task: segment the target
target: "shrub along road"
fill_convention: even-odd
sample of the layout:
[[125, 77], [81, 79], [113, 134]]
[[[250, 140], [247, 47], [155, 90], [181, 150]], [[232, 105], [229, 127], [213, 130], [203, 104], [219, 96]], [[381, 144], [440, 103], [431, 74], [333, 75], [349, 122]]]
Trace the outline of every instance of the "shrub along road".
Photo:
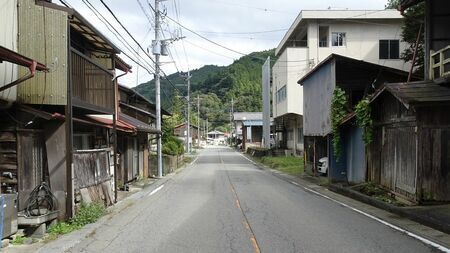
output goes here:
[[[66, 252], [263, 252], [436, 252], [436, 250], [422, 242], [336, 202], [313, 193], [279, 178], [266, 171], [259, 169], [241, 155], [227, 148], [209, 148], [202, 151], [195, 163], [155, 189], [149, 189], [141, 195], [128, 207], [119, 213], [109, 218], [92, 233], [75, 244]], [[45, 252], [45, 247], [39, 252]]]

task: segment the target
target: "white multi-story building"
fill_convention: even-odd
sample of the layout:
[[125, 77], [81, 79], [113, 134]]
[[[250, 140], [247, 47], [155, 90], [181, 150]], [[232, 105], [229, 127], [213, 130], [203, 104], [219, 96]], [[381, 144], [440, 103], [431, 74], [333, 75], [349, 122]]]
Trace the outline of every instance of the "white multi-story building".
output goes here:
[[278, 58], [273, 67], [272, 97], [273, 109], [278, 146], [300, 153], [303, 149], [303, 136], [302, 132], [303, 118], [303, 94], [302, 87], [296, 82], [323, 60], [333, 53], [373, 63], [408, 71], [411, 64], [406, 63], [399, 57], [407, 45], [401, 41], [402, 25], [402, 17], [397, 10], [303, 10], [297, 17], [277, 47], [275, 53]]

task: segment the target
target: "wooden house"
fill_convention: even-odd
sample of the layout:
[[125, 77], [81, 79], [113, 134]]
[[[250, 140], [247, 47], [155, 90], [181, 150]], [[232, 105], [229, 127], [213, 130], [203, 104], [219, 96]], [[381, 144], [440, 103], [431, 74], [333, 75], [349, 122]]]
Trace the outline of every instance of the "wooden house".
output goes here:
[[[186, 143], [187, 135], [187, 123], [181, 123], [174, 127], [173, 134], [178, 137], [185, 143]], [[194, 145], [198, 145], [199, 143], [199, 127], [195, 125], [191, 124], [190, 125], [190, 138], [189, 143], [191, 146]], [[201, 132], [200, 135], [201, 137]]]
[[[352, 110], [357, 103], [366, 95], [370, 93], [382, 84], [388, 81], [402, 81], [407, 79], [408, 74], [400, 70], [335, 54], [332, 54], [318, 65], [297, 82], [303, 86], [304, 98], [303, 132], [305, 140], [305, 169], [316, 173], [319, 159], [326, 157], [328, 160], [328, 175], [331, 181], [349, 181], [348, 175], [350, 171], [353, 175], [359, 174], [354, 181], [361, 181], [361, 174], [359, 164], [364, 163], [359, 157], [365, 155], [357, 148], [352, 148], [352, 145], [347, 145], [348, 152], [344, 149], [343, 158], [349, 156], [345, 159], [337, 159], [334, 155], [331, 143], [332, 139], [331, 110], [332, 99], [335, 88], [338, 87], [345, 91], [348, 103], [348, 109]], [[354, 145], [360, 143], [361, 135], [357, 129], [350, 129], [349, 134], [355, 138]], [[351, 161], [355, 158], [358, 163], [353, 166], [347, 166], [347, 160]], [[350, 177], [350, 181], [354, 180]]]
[[[120, 156], [119, 160], [118, 179], [119, 184], [125, 184], [137, 178], [146, 178], [157, 173], [152, 173], [149, 164], [149, 156], [151, 140], [156, 138], [155, 134], [159, 133], [156, 127], [155, 105], [147, 99], [135, 91], [123, 85], [119, 85], [119, 120], [124, 122], [132, 126], [137, 130], [133, 133], [121, 132], [118, 133], [118, 152]], [[168, 112], [162, 110], [162, 114], [168, 115]]]
[[376, 182], [389, 189], [396, 194], [412, 201], [450, 201], [450, 117], [448, 117], [450, 108], [450, 88], [439, 85], [431, 81], [423, 81], [410, 83], [395, 83], [387, 84], [373, 95], [371, 99], [371, 105], [374, 123], [374, 142], [367, 147], [367, 173], [369, 181]]
[[[60, 218], [71, 217], [75, 207], [75, 202], [80, 200], [74, 196], [87, 191], [109, 204], [115, 200], [110, 191], [114, 186], [114, 160], [116, 131], [135, 133], [135, 127], [120, 121], [117, 116], [117, 78], [120, 73], [128, 73], [131, 67], [117, 57], [121, 51], [75, 10], [41, 0], [5, 0], [10, 11], [17, 14], [1, 16], [0, 22], [14, 25], [12, 31], [7, 35], [18, 53], [34, 59], [46, 65], [51, 70], [17, 85], [15, 106], [11, 112], [3, 111], [0, 133], [10, 130], [9, 139], [17, 140], [17, 153], [26, 152], [26, 159], [16, 161], [19, 173], [15, 175], [19, 184], [19, 210], [29, 191], [43, 181], [47, 181], [58, 201]], [[17, 76], [28, 75], [28, 68], [18, 67]], [[0, 173], [8, 172], [7, 168], [0, 166]], [[0, 146], [1, 153], [5, 146]]]

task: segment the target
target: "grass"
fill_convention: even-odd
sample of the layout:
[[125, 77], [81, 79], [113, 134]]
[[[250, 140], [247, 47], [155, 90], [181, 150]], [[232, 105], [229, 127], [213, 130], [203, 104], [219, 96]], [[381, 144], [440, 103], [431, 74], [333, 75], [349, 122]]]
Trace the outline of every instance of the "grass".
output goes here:
[[365, 183], [354, 186], [352, 188], [364, 194], [372, 197], [381, 201], [391, 204], [399, 206], [403, 205], [393, 197], [391, 195], [387, 190], [376, 184], [372, 182], [367, 182], [369, 183]]
[[74, 231], [79, 229], [88, 224], [96, 222], [99, 218], [106, 214], [106, 209], [102, 203], [97, 203], [93, 202], [93, 203], [86, 204], [82, 203], [80, 209], [74, 217], [67, 222], [60, 222], [53, 226], [49, 227], [49, 235], [47, 240], [51, 240], [56, 239], [59, 235], [63, 235]]
[[14, 245], [20, 245], [24, 244], [25, 239], [27, 238], [22, 235], [18, 235], [18, 237], [17, 235], [11, 243]]
[[299, 175], [303, 173], [304, 171], [304, 165], [303, 158], [299, 157], [289, 156], [285, 157], [265, 157], [261, 158], [260, 162], [274, 169], [276, 169], [282, 172], [293, 175]]

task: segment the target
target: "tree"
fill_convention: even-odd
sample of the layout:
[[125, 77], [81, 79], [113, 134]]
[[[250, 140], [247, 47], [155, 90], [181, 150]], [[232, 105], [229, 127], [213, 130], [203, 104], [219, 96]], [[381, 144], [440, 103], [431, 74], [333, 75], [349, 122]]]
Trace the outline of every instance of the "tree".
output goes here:
[[[404, 19], [402, 27], [402, 41], [407, 42], [409, 46], [402, 52], [401, 57], [405, 62], [412, 62], [418, 33], [419, 33], [420, 27], [424, 25], [425, 13], [425, 4], [426, 3], [422, 2], [418, 4], [407, 9], [404, 13]], [[420, 75], [424, 75], [424, 33], [425, 27], [422, 27], [421, 33], [419, 39], [419, 43], [417, 49], [416, 59], [414, 64], [415, 70], [414, 74]], [[386, 7], [388, 9], [397, 9], [401, 1], [402, 0], [388, 0]]]

